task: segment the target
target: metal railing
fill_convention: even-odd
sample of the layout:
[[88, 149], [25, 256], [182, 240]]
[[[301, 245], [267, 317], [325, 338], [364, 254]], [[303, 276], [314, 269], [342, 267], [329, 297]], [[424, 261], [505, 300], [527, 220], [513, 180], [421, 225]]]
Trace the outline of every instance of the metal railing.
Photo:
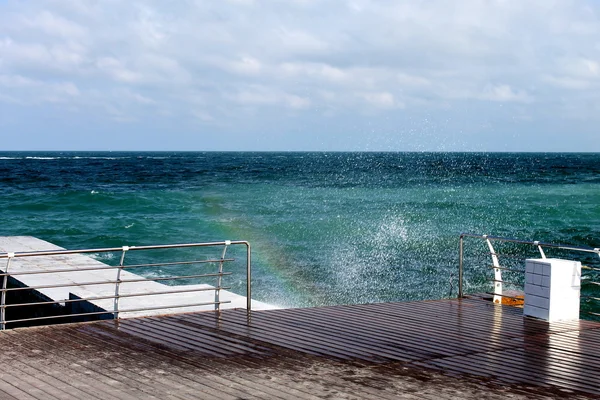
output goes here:
[[[220, 311], [221, 305], [232, 302], [221, 300], [221, 290], [232, 289], [222, 286], [223, 278], [233, 273], [224, 271], [224, 264], [233, 262], [235, 258], [225, 258], [229, 246], [241, 245], [246, 247], [246, 309], [251, 311], [251, 247], [248, 241], [228, 241], [217, 242], [140, 246], [127, 246], [108, 248], [0, 253], [0, 277], [2, 284], [0, 291], [0, 329], [4, 330], [10, 324], [36, 324], [42, 320], [61, 319], [72, 320], [76, 317], [88, 317], [107, 319], [119, 319], [122, 313], [189, 307], [214, 306], [215, 310]], [[126, 264], [126, 255], [142, 251], [184, 249], [206, 248], [209, 247], [223, 247], [219, 257], [176, 261]], [[210, 291], [214, 291], [214, 301], [205, 301], [188, 304], [168, 304], [122, 309], [119, 304], [121, 299], [128, 298]], [[164, 290], [122, 293], [123, 285], [128, 283], [153, 282], [195, 280], [204, 278], [216, 278], [216, 285], [196, 285], [191, 289], [185, 285], [175, 286], [164, 285]], [[218, 266], [216, 272], [161, 276], [147, 278], [127, 271], [138, 268], [151, 269], [157, 268], [202, 266], [208, 264]], [[58, 308], [79, 304], [87, 301], [87, 308], [94, 311], [72, 313], [54, 312], [49, 315], [7, 319], [7, 310], [13, 309], [22, 314], [27, 307], [51, 306]], [[112, 285], [115, 293], [82, 297], [75, 293], [69, 293], [69, 298], [53, 299], [43, 291], [65, 288], [88, 288], [92, 285], [97, 288], [103, 285]], [[104, 276], [99, 280], [90, 280], [74, 281], [72, 276], [82, 272], [98, 272], [102, 275], [111, 270], [115, 272], [112, 278]], [[119, 265], [104, 264], [84, 255], [100, 255], [120, 253]], [[32, 260], [44, 265], [50, 264], [55, 267], [34, 269], [36, 264], [13, 272], [10, 268], [23, 260]], [[24, 302], [7, 302], [7, 296], [24, 296], [35, 300]], [[27, 285], [28, 275], [38, 278], [49, 275], [41, 284]], [[112, 307], [99, 307], [92, 302], [112, 299]], [[64, 282], [52, 283], [52, 274], [60, 276]], [[77, 260], [66, 258], [76, 256], [86, 257]], [[69, 261], [69, 266], [65, 267], [65, 260]], [[7, 260], [3, 269], [2, 260]], [[67, 273], [69, 278], [65, 279]]]
[[[502, 303], [502, 299], [522, 300], [504, 292], [504, 285], [520, 288], [524, 287], [525, 259], [536, 256], [545, 259], [551, 251], [560, 252], [556, 258], [564, 258], [582, 262], [582, 287], [581, 298], [582, 302], [600, 302], [600, 248], [547, 243], [538, 241], [531, 241], [497, 236], [461, 233], [459, 242], [458, 298], [465, 297], [465, 276], [464, 272], [465, 256], [465, 239], [474, 239], [483, 240], [487, 248], [486, 252], [491, 258], [491, 262], [484, 265], [484, 269], [493, 269], [494, 279], [486, 281], [493, 284], [493, 291], [483, 293], [493, 296], [493, 302]], [[596, 310], [598, 306], [594, 305], [584, 312], [596, 316], [600, 315]], [[497, 243], [519, 246], [519, 248], [512, 247], [501, 250]], [[518, 279], [506, 280], [503, 275], [510, 274]]]

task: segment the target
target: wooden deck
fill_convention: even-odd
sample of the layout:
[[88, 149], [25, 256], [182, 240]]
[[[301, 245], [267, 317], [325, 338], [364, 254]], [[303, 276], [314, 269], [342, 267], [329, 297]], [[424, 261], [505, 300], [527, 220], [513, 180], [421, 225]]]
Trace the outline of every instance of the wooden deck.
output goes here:
[[351, 399], [457, 399], [600, 398], [600, 323], [585, 321], [552, 324], [523, 317], [520, 309], [494, 305], [482, 300], [464, 299], [436, 301], [253, 311], [250, 316], [244, 310], [226, 310], [218, 314], [202, 313], [9, 330], [0, 333], [0, 399], [190, 399], [205, 398], [228, 399], [336, 398]]

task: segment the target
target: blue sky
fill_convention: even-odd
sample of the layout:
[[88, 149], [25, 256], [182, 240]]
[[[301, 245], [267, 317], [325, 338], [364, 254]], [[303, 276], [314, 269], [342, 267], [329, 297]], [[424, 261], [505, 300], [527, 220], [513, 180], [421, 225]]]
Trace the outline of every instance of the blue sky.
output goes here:
[[268, 0], [102, 1], [0, 1], [0, 150], [270, 150], [469, 151], [600, 151], [600, 1], [498, 0], [425, 1], [381, 0]]

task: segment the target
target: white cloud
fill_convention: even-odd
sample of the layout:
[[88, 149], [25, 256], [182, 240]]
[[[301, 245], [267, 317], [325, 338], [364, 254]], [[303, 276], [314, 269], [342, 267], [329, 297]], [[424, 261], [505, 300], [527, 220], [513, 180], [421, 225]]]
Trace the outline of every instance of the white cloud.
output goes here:
[[54, 14], [46, 10], [44, 10], [31, 17], [24, 17], [21, 23], [30, 30], [40, 30], [45, 35], [57, 36], [66, 39], [71, 40], [80, 39], [86, 36], [87, 31], [84, 27], [65, 18]]
[[149, 97], [145, 96], [141, 94], [128, 89], [125, 90], [121, 90], [117, 91], [116, 95], [122, 98], [128, 99], [135, 103], [142, 105], [154, 105], [158, 102]]
[[64, 83], [54, 84], [54, 89], [57, 93], [58, 94], [63, 94], [74, 97], [80, 95], [80, 92], [76, 85], [72, 83], [68, 82]]
[[369, 93], [363, 94], [364, 99], [369, 103], [377, 107], [384, 108], [394, 108], [397, 104], [393, 94], [386, 92], [379, 92], [377, 93]]
[[113, 57], [100, 57], [96, 62], [96, 66], [100, 71], [104, 72], [115, 80], [126, 83], [133, 83], [141, 81], [141, 75], [123, 65], [121, 61]]
[[224, 96], [243, 106], [261, 106], [266, 105], [270, 106], [283, 105], [289, 108], [296, 109], [303, 109], [308, 108], [311, 104], [310, 100], [304, 97], [284, 92], [279, 90], [275, 90], [262, 86], [254, 85], [232, 95]]
[[600, 78], [600, 64], [598, 61], [586, 58], [575, 58], [563, 61], [563, 71], [568, 75], [573, 78], [586, 79], [592, 79], [594, 80]]
[[133, 30], [145, 46], [152, 48], [157, 48], [164, 44], [167, 38], [167, 34], [165, 32], [164, 26], [160, 21], [155, 11], [147, 7], [140, 7], [139, 15], [138, 19], [133, 22]]
[[40, 83], [28, 78], [18, 75], [0, 75], [0, 86], [9, 87], [30, 87], [38, 85]]
[[255, 2], [255, 0], [225, 0], [228, 2], [232, 3], [236, 5], [253, 5]]
[[239, 92], [232, 96], [226, 96], [243, 105], [270, 105], [275, 104], [279, 101], [280, 97], [275, 94], [276, 93], [264, 89], [259, 88], [252, 90], [244, 90]]
[[259, 74], [262, 70], [262, 65], [259, 60], [252, 57], [242, 57], [241, 59], [231, 62], [227, 64], [228, 69], [234, 72], [245, 75], [255, 75]]
[[32, 69], [50, 71], [55, 71], [74, 72], [84, 62], [84, 56], [80, 47], [74, 43], [45, 45], [40, 43], [23, 43], [17, 42], [10, 38], [7, 38], [0, 42], [0, 73], [4, 64], [5, 71], [10, 72], [19, 71], [23, 69]]
[[584, 90], [592, 88], [592, 83], [587, 80], [580, 79], [564, 76], [556, 76], [548, 75], [544, 77], [545, 81], [551, 84], [560, 88], [576, 90]]
[[4, 94], [5, 93], [0, 93], [0, 103], [4, 103], [16, 105], [26, 106], [28, 104], [27, 103], [18, 98]]
[[69, 103], [81, 94], [79, 89], [74, 83], [65, 81], [57, 82], [49, 82], [40, 80], [36, 80], [18, 75], [0, 75], [0, 92], [4, 92], [2, 97], [0, 97], [0, 102], [24, 105], [36, 105], [42, 103]]
[[[526, 108], [503, 117], [506, 123], [514, 123], [515, 115], [526, 115], [532, 127], [568, 110], [569, 116], [594, 119], [600, 102], [600, 4], [591, 0], [573, 1], [448, 1], [302, 0], [235, 0], [221, 1], [193, 0], [166, 5], [161, 1], [127, 2], [108, 0], [101, 2], [22, 1], [8, 0], [0, 3], [0, 102], [20, 106], [27, 115], [28, 106], [53, 101], [57, 110], [77, 108], [91, 116], [104, 109], [109, 118], [143, 124], [147, 116], [166, 118], [173, 124], [183, 124], [186, 118], [212, 123], [227, 120], [229, 129], [243, 131], [250, 125], [257, 131], [273, 129], [292, 130], [303, 124], [295, 120], [273, 122], [277, 117], [306, 118], [315, 132], [359, 126], [362, 110], [386, 116], [377, 122], [400, 121], [401, 115], [439, 115], [449, 121], [456, 110], [482, 106], [491, 116], [499, 106]], [[316, 119], [315, 115], [329, 115], [326, 122]], [[473, 121], [473, 125], [482, 126], [486, 121]]]
[[334, 67], [330, 65], [321, 63], [284, 63], [279, 66], [279, 73], [284, 76], [293, 77], [302, 77], [316, 79], [322, 79], [330, 82], [337, 83], [344, 82], [351, 78], [349, 73], [339, 68]]
[[282, 26], [274, 29], [273, 34], [277, 36], [282, 47], [287, 51], [306, 53], [322, 53], [328, 50], [329, 46], [326, 42], [309, 33], [309, 32], [298, 30], [292, 30]]
[[51, 55], [46, 46], [39, 44], [17, 44], [10, 38], [5, 38], [0, 44], [0, 53], [4, 64], [44, 64], [49, 65], [52, 59]]
[[420, 76], [408, 74], [404, 72], [398, 72], [396, 76], [398, 83], [402, 86], [419, 86], [419, 87], [431, 85], [431, 80]]
[[198, 110], [194, 110], [192, 113], [194, 116], [195, 117], [201, 121], [206, 122], [210, 122], [214, 121], [214, 118], [208, 113], [204, 111]]
[[294, 109], [305, 109], [309, 107], [310, 107], [311, 103], [309, 99], [294, 95], [287, 95], [283, 98], [285, 98], [286, 102], [289, 106], [290, 107]]
[[482, 95], [482, 99], [494, 101], [505, 102], [523, 102], [527, 103], [532, 101], [532, 97], [526, 92], [521, 90], [516, 90], [505, 84], [495, 85], [487, 87], [484, 91]]

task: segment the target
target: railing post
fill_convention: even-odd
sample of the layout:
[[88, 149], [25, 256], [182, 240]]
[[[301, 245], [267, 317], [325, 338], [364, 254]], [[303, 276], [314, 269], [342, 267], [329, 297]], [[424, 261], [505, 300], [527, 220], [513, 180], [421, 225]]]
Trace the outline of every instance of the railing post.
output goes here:
[[114, 319], [119, 319], [119, 294], [121, 279], [120, 281], [121, 272], [123, 269], [124, 264], [124, 260], [126, 253], [130, 248], [129, 246], [122, 246], [122, 253], [118, 269], [117, 270], [117, 275], [115, 283], [114, 309], [113, 311], [114, 315]]
[[252, 300], [251, 295], [252, 297], [251, 288], [251, 246], [249, 242], [246, 242], [247, 250], [247, 311], [251, 311], [251, 304]]
[[459, 261], [458, 282], [458, 297], [459, 299], [463, 297], [463, 272], [464, 252], [464, 248], [463, 250], [464, 242], [464, 237], [461, 233], [459, 241]]
[[14, 253], [8, 253], [8, 257], [2, 288], [2, 292], [0, 304], [1, 309], [0, 312], [0, 329], [5, 331], [6, 327], [6, 292], [8, 279], [8, 275], [11, 262], [15, 255]]
[[219, 265], [217, 281], [217, 286], [215, 292], [215, 310], [220, 311], [220, 292], [222, 284], [223, 268], [224, 261], [227, 250], [229, 245], [231, 245], [231, 241], [227, 240], [224, 247]]
[[496, 304], [502, 304], [503, 294], [503, 286], [502, 275], [500, 267], [499, 260], [498, 256], [490, 240], [487, 235], [483, 235], [486, 241], [489, 248], [492, 259], [494, 270], [494, 293], [493, 302]]
[[539, 241], [534, 241], [533, 243], [538, 249], [541, 255], [542, 260], [543, 259], [546, 259], [546, 256], [544, 251]]

